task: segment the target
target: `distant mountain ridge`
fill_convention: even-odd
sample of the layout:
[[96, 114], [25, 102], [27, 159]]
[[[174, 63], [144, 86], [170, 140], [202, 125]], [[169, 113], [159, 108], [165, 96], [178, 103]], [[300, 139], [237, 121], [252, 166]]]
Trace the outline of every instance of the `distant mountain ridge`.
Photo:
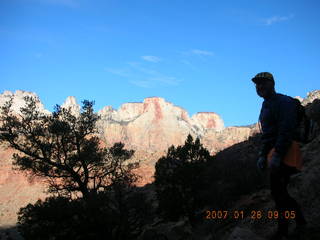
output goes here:
[[[217, 113], [211, 112], [199, 112], [190, 117], [186, 110], [167, 101], [163, 98], [159, 97], [149, 97], [140, 102], [131, 102], [122, 104], [117, 111], [110, 106], [106, 106], [97, 112], [101, 119], [97, 124], [101, 138], [107, 145], [112, 145], [113, 143], [121, 141], [129, 148], [140, 151], [155, 152], [166, 151], [169, 146], [182, 144], [185, 140], [188, 134], [198, 137], [204, 142], [212, 142], [212, 136], [221, 135], [225, 129], [223, 120]], [[28, 96], [36, 98], [38, 110], [42, 112], [49, 113], [44, 107], [36, 93], [18, 90], [15, 93], [6, 91], [0, 95], [0, 105], [4, 104], [11, 96], [13, 99], [13, 111], [17, 113], [24, 104], [23, 97]], [[65, 108], [70, 108], [74, 114], [78, 114], [80, 110], [80, 106], [74, 97], [69, 96], [61, 106]], [[244, 130], [239, 136], [239, 140], [244, 140], [243, 136], [249, 137], [251, 126]], [[222, 149], [220, 147], [207, 145], [212, 154]], [[227, 131], [229, 133], [233, 127], [229, 127]], [[237, 134], [240, 134], [238, 129]]]

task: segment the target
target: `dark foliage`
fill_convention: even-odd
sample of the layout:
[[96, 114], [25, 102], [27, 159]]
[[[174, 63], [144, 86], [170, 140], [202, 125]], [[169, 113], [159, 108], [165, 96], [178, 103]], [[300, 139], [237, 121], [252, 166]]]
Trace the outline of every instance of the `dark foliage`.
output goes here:
[[34, 205], [30, 204], [20, 210], [18, 214], [18, 229], [26, 240], [33, 239], [33, 240], [52, 239], [60, 240], [67, 239], [112, 239], [116, 240], [125, 239], [135, 239], [141, 231], [144, 221], [148, 220], [147, 216], [148, 212], [139, 212], [145, 205], [145, 201], [144, 196], [136, 192], [127, 195], [129, 196], [123, 203], [123, 207], [126, 208], [126, 212], [122, 212], [116, 204], [113, 204], [115, 199], [111, 199], [109, 194], [104, 193], [100, 193], [88, 200], [78, 199], [72, 200], [62, 197], [52, 198], [48, 198], [44, 201], [38, 200]]
[[48, 198], [44, 201], [38, 200], [34, 205], [28, 204], [25, 208], [21, 208], [18, 214], [18, 229], [26, 240], [31, 239], [99, 239], [99, 237], [108, 236], [112, 236], [112, 229], [119, 224], [116, 212], [111, 209], [104, 207], [105, 204], [98, 198], [85, 202], [80, 199], [73, 201], [69, 199], [61, 197], [55, 198]]
[[202, 174], [206, 163], [212, 161], [213, 157], [209, 154], [208, 150], [203, 147], [198, 138], [194, 141], [191, 135], [188, 135], [184, 145], [176, 147], [172, 146], [168, 149], [167, 156], [160, 158], [156, 164], [155, 181], [156, 190], [159, 203], [159, 210], [163, 213], [165, 217], [173, 220], [177, 219], [181, 216], [188, 216], [191, 221], [193, 221], [195, 210], [202, 204], [198, 194], [199, 192], [204, 186]]
[[236, 144], [220, 152], [214, 157], [210, 156], [209, 152], [201, 145], [198, 138], [194, 143], [191, 136], [189, 136], [184, 146], [174, 147], [170, 147], [166, 156], [159, 159], [156, 165], [155, 180], [155, 184], [159, 205], [159, 211], [167, 218], [171, 220], [176, 220], [181, 216], [188, 216], [192, 222], [204, 217], [204, 213], [198, 216], [197, 210], [202, 208], [227, 210], [231, 208], [234, 202], [238, 200], [243, 196], [254, 192], [260, 189], [267, 187], [267, 180], [266, 175], [258, 171], [256, 165], [256, 161], [258, 154], [259, 142], [260, 136], [256, 135], [241, 143]]

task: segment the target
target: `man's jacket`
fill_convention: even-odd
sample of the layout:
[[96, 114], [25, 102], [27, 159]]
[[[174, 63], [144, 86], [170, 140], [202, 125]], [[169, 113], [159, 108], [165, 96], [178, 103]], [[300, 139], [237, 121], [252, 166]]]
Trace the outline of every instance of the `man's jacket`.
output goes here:
[[262, 132], [262, 139], [261, 137], [262, 147], [260, 153], [261, 156], [266, 156], [273, 147], [276, 153], [280, 156], [281, 160], [285, 156], [291, 144], [294, 137], [297, 125], [297, 109], [296, 104], [292, 98], [285, 95], [280, 94], [276, 93], [268, 99], [265, 99], [262, 105], [259, 120], [261, 124]]

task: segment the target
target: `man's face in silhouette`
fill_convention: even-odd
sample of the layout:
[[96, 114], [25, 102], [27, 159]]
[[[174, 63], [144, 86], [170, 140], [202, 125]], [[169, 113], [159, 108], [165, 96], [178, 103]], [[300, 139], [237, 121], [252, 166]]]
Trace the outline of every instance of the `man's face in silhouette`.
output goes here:
[[259, 96], [263, 98], [267, 98], [273, 94], [274, 92], [274, 83], [272, 81], [266, 80], [258, 80], [255, 84], [256, 87], [256, 91]]

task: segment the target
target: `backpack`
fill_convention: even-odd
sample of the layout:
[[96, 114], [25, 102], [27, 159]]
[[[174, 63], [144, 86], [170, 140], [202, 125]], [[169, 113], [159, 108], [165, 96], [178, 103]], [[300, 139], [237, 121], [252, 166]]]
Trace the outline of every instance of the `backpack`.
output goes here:
[[297, 127], [295, 133], [294, 140], [295, 140], [302, 143], [309, 143], [312, 139], [311, 140], [312, 130], [314, 125], [312, 120], [306, 115], [306, 110], [305, 108], [298, 99], [290, 97], [294, 102], [296, 104], [297, 114]]

